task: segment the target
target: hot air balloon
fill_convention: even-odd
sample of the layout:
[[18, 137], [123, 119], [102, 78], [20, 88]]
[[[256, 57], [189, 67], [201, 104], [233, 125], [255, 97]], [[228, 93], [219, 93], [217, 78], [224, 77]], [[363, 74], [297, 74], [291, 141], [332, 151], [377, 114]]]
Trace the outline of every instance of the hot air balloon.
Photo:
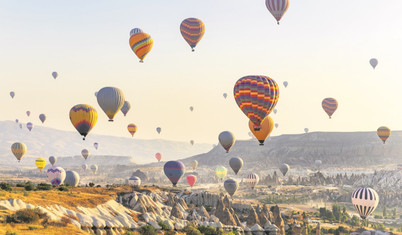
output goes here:
[[95, 92], [94, 94], [96, 98], [98, 94], [98, 93], [99, 92]]
[[43, 169], [46, 165], [46, 160], [43, 158], [37, 158], [35, 162], [36, 165], [39, 170], [42, 171]]
[[283, 84], [285, 88], [288, 86], [288, 82], [286, 81], [284, 81]]
[[351, 198], [352, 203], [356, 210], [359, 214], [362, 219], [366, 219], [376, 208], [379, 202], [379, 197], [376, 191], [372, 188], [360, 187], [353, 192]]
[[278, 128], [279, 126], [279, 124], [277, 123], [275, 123], [275, 128]]
[[273, 109], [273, 113], [276, 114], [277, 113], [277, 109]]
[[237, 181], [233, 179], [226, 179], [224, 183], [224, 187], [228, 194], [232, 197], [235, 193], [237, 190], [239, 185]]
[[82, 167], [84, 171], [88, 169], [88, 165], [87, 164], [83, 164]]
[[135, 134], [137, 130], [137, 126], [135, 124], [131, 123], [132, 124], [129, 124], [127, 128], [129, 132], [132, 136], [132, 138], [134, 134]]
[[246, 182], [253, 190], [254, 188], [258, 183], [259, 181], [259, 177], [258, 175], [254, 173], [251, 173], [247, 175], [246, 180]]
[[255, 131], [261, 129], [261, 123], [264, 118], [271, 113], [275, 106], [279, 98], [279, 88], [276, 82], [272, 79], [268, 77], [264, 76], [246, 76], [239, 79], [236, 83], [234, 87], [234, 97], [239, 107], [248, 118], [253, 122]]
[[87, 159], [90, 154], [90, 153], [87, 149], [83, 149], [81, 152], [81, 153], [85, 160]]
[[19, 120], [17, 119], [14, 121], [17, 123], [19, 123]]
[[161, 127], [157, 127], [156, 130], [158, 133], [159, 135], [161, 132]]
[[143, 32], [139, 32], [131, 36], [129, 40], [129, 44], [134, 53], [135, 53], [140, 60], [141, 64], [142, 63], [147, 54], [150, 52], [153, 46], [153, 40], [149, 34]]
[[16, 92], [12, 91], [10, 93], [11, 98], [13, 99], [15, 95], [15, 93]]
[[266, 0], [266, 6], [267, 8], [274, 17], [276, 19], [278, 26], [279, 24], [279, 22], [287, 10], [289, 6], [289, 0]]
[[175, 187], [177, 183], [185, 173], [185, 167], [183, 163], [179, 161], [169, 161], [165, 163], [164, 168], [164, 172], [165, 174], [172, 183], [174, 187]]
[[125, 100], [123, 92], [118, 88], [112, 87], [105, 87], [98, 91], [97, 100], [99, 105], [105, 113], [109, 118], [109, 122], [113, 122], [113, 118], [122, 107], [124, 104]]
[[99, 145], [96, 141], [94, 144], [94, 148], [97, 150], [99, 146]]
[[190, 186], [193, 187], [193, 186], [196, 182], [197, 178], [195, 175], [188, 175], [187, 177], [187, 181]]
[[233, 134], [231, 132], [227, 131], [224, 131], [220, 133], [218, 138], [221, 145], [226, 151], [228, 153], [231, 148], [234, 144], [235, 142], [235, 138]]
[[57, 158], [53, 156], [50, 156], [49, 158], [49, 162], [50, 162], [53, 167], [57, 161]]
[[30, 132], [32, 130], [34, 125], [32, 124], [34, 123], [28, 122], [26, 125], [27, 128]]
[[126, 115], [131, 108], [131, 104], [127, 101], [125, 101], [121, 109], [121, 111], [124, 115], [125, 117]]
[[129, 182], [129, 186], [130, 185], [137, 187], [141, 185], [141, 179], [139, 177], [135, 176], [131, 176], [128, 181]]
[[92, 106], [85, 104], [78, 104], [71, 108], [70, 113], [70, 120], [73, 125], [80, 134], [81, 135], [82, 135], [84, 140], [87, 135], [95, 125], [97, 121], [98, 116], [97, 112]]
[[194, 171], [196, 169], [198, 165], [198, 161], [196, 160], [194, 160], [191, 162], [191, 166], [193, 169]]
[[98, 166], [96, 164], [92, 164], [94, 165], [91, 165], [90, 169], [91, 169], [93, 174], [96, 174], [98, 169]]
[[40, 113], [39, 118], [42, 123], [44, 123], [46, 119], [46, 115], [45, 114], [41, 114]]
[[370, 64], [373, 68], [374, 70], [378, 64], [378, 60], [376, 58], [372, 58], [372, 60], [371, 58], [369, 62]]
[[73, 187], [77, 187], [79, 183], [80, 179], [80, 177], [78, 173], [74, 171], [67, 171], [66, 174], [65, 181], [64, 179], [64, 184], [67, 184]]
[[20, 129], [22, 129], [23, 125], [21, 124], [19, 124]]
[[320, 160], [315, 160], [315, 165], [318, 170], [320, 170], [322, 163], [322, 161]]
[[189, 106], [191, 107], [189, 108], [192, 113], [194, 108], [192, 107], [194, 106]]
[[284, 176], [285, 176], [287, 172], [288, 172], [290, 168], [288, 164], [283, 163], [281, 164], [280, 164], [279, 168], [281, 172], [283, 175]]
[[226, 100], [227, 96], [227, 93], [223, 93], [223, 96]]
[[29, 117], [31, 112], [30, 111], [26, 111], [27, 116]]
[[229, 164], [232, 169], [235, 173], [237, 176], [237, 174], [243, 166], [243, 160], [239, 157], [234, 157], [229, 160]]
[[338, 103], [336, 99], [332, 98], [325, 98], [322, 102], [322, 107], [327, 114], [328, 114], [329, 118], [331, 118], [333, 114], [336, 110], [338, 106]]
[[183, 37], [190, 46], [194, 53], [194, 49], [199, 42], [202, 38], [205, 32], [205, 27], [204, 23], [200, 20], [196, 18], [188, 18], [184, 20], [183, 20], [180, 26], [180, 30]]
[[254, 130], [254, 124], [249, 119], [249, 128], [250, 130], [260, 143], [260, 145], [264, 145], [264, 142], [266, 138], [270, 135], [274, 127], [274, 123], [273, 119], [269, 116], [266, 116], [262, 122], [261, 121], [261, 126], [260, 130]]
[[130, 37], [134, 35], [135, 34], [139, 33], [143, 33], [143, 30], [142, 30], [138, 28], [132, 28], [134, 29], [130, 30]]
[[215, 173], [217, 177], [221, 180], [225, 177], [226, 177], [227, 173], [227, 168], [226, 168], [223, 166], [219, 166], [215, 169]]
[[162, 154], [161, 153], [157, 153], [156, 152], [155, 157], [158, 161], [159, 163], [162, 157]]
[[58, 76], [58, 73], [56, 72], [52, 72], [52, 75], [55, 80]]
[[309, 132], [309, 128], [304, 128], [305, 133], [308, 133]]
[[190, 140], [190, 144], [193, 145], [194, 145], [194, 140]]
[[384, 126], [382, 126], [377, 129], [377, 133], [379, 137], [383, 142], [385, 144], [386, 141], [389, 137], [391, 133], [391, 131], [388, 127]]
[[25, 144], [23, 143], [17, 142], [12, 144], [11, 149], [12, 152], [15, 156], [19, 162], [20, 162], [20, 161], [27, 151], [27, 148]]
[[64, 181], [66, 177], [66, 173], [64, 169], [60, 167], [57, 167], [53, 166], [47, 170], [47, 175], [49, 180], [53, 186], [57, 186], [61, 185]]

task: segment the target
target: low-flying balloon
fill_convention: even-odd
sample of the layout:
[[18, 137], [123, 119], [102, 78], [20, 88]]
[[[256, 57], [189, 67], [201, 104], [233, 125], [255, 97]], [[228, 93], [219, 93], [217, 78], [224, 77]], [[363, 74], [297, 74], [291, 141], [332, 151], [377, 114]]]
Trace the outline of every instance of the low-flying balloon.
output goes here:
[[161, 153], [157, 153], [156, 152], [155, 157], [158, 161], [159, 163], [161, 161], [162, 155]]
[[322, 102], [322, 107], [329, 117], [330, 118], [331, 118], [333, 114], [336, 110], [338, 106], [338, 103], [336, 99], [332, 98], [325, 98]]
[[227, 173], [227, 168], [223, 166], [219, 166], [215, 169], [215, 173], [217, 177], [221, 180], [226, 177]]
[[377, 129], [377, 133], [378, 137], [383, 141], [384, 145], [386, 141], [389, 137], [391, 133], [391, 131], [388, 127], [384, 126], [382, 126]]
[[309, 132], [309, 128], [304, 128], [305, 133], [308, 133]]
[[94, 148], [97, 150], [99, 146], [99, 143], [95, 142], [94, 144]]
[[17, 142], [12, 144], [11, 149], [12, 152], [19, 162], [20, 162], [20, 161], [27, 151], [27, 148], [25, 144], [23, 143]]
[[69, 115], [70, 116], [70, 120], [73, 125], [80, 134], [81, 135], [82, 135], [84, 140], [87, 135], [92, 129], [95, 125], [97, 121], [98, 116], [97, 112], [92, 106], [85, 104], [78, 104], [71, 108]]
[[156, 130], [158, 134], [160, 134], [162, 129], [160, 128], [162, 127], [157, 127]]
[[193, 169], [194, 171], [196, 169], [198, 165], [198, 161], [196, 160], [194, 160], [191, 162], [191, 166]]
[[183, 163], [179, 161], [169, 161], [165, 163], [164, 168], [164, 172], [167, 177], [172, 183], [174, 187], [175, 187], [177, 183], [185, 173], [185, 167]]
[[109, 118], [109, 122], [113, 122], [113, 119], [117, 113], [122, 107], [124, 104], [125, 100], [124, 93], [119, 88], [113, 87], [104, 87], [98, 91], [97, 99], [98, 103], [101, 108]]
[[193, 52], [196, 46], [202, 38], [205, 32], [205, 27], [204, 23], [200, 20], [196, 18], [188, 18], [184, 20], [183, 20], [180, 26], [180, 30], [182, 35], [185, 40], [190, 46]]
[[131, 104], [127, 101], [125, 101], [121, 109], [121, 111], [124, 115], [125, 117], [126, 115], [131, 108]]
[[271, 133], [274, 127], [274, 123], [273, 119], [269, 116], [268, 117], [267, 115], [261, 123], [261, 127], [259, 130], [255, 130], [254, 128], [254, 124], [249, 119], [249, 128], [250, 130], [256, 138], [259, 141], [260, 145], [264, 145], [264, 142], [266, 139]]
[[89, 168], [87, 164], [83, 164], [82, 167], [82, 168], [84, 171], [88, 169]]
[[45, 114], [41, 114], [40, 113], [39, 118], [42, 123], [44, 123], [46, 119], [46, 115]]
[[11, 98], [13, 99], [15, 95], [15, 93], [16, 92], [12, 91], [10, 93]]
[[130, 47], [132, 50], [140, 60], [141, 64], [142, 63], [147, 54], [150, 52], [153, 46], [153, 41], [152, 37], [148, 34], [144, 32], [140, 32], [130, 36], [129, 43]]
[[134, 124], [132, 123], [128, 125], [127, 128], [129, 132], [132, 136], [133, 137], [137, 130], [137, 126]]
[[81, 152], [81, 153], [85, 160], [87, 159], [90, 154], [90, 153], [87, 149], [83, 149]]
[[50, 156], [49, 158], [49, 162], [50, 162], [53, 167], [57, 161], [57, 158], [53, 156]]
[[14, 121], [17, 123], [19, 123], [19, 120], [17, 119]]
[[32, 130], [34, 125], [32, 124], [34, 123], [28, 122], [26, 125], [27, 128], [30, 132]]
[[224, 187], [228, 194], [232, 197], [235, 193], [237, 190], [239, 186], [238, 182], [236, 180], [232, 179], [226, 179], [224, 183]]
[[26, 111], [26, 115], [29, 117], [31, 113], [30, 111]]
[[374, 70], [378, 64], [378, 60], [376, 58], [372, 58], [372, 60], [371, 58], [369, 62], [370, 64], [373, 68]]
[[61, 185], [64, 181], [66, 177], [66, 173], [64, 169], [60, 167], [57, 167], [53, 166], [47, 170], [47, 175], [50, 182], [53, 186], [57, 186]]
[[226, 151], [228, 153], [231, 148], [234, 144], [235, 142], [235, 138], [233, 134], [231, 132], [227, 131], [224, 131], [220, 133], [218, 138], [221, 145]]
[[35, 163], [37, 167], [41, 172], [46, 165], [46, 160], [43, 158], [37, 158], [35, 161]]
[[232, 169], [236, 175], [237, 175], [237, 174], [243, 166], [243, 160], [239, 157], [234, 157], [229, 160], [229, 164]]
[[279, 22], [283, 16], [286, 12], [289, 6], [289, 0], [266, 0], [265, 2], [267, 8], [276, 20], [278, 25], [279, 25]]
[[281, 165], [280, 163], [279, 169], [283, 175], [284, 176], [285, 176], [287, 172], [288, 172], [290, 168], [288, 164], [282, 163]]
[[56, 72], [52, 72], [52, 76], [55, 80], [58, 76], [58, 73]]
[[193, 145], [194, 145], [194, 140], [190, 140], [190, 144]]
[[93, 174], [96, 174], [98, 170], [98, 166], [95, 164], [94, 164], [90, 166], [90, 168]]
[[351, 198], [352, 203], [355, 209], [359, 214], [362, 219], [366, 219], [376, 208], [378, 205], [379, 201], [379, 197], [376, 191], [372, 188], [360, 187], [353, 192]]
[[64, 182], [64, 184], [68, 184], [68, 185], [73, 187], [77, 187], [80, 181], [80, 177], [78, 173], [74, 171], [66, 171], [66, 176]]
[[253, 190], [254, 188], [258, 183], [259, 181], [259, 177], [258, 175], [254, 173], [251, 173], [247, 175], [246, 180], [246, 182]]
[[193, 187], [193, 186], [196, 182], [197, 181], [197, 177], [194, 175], [188, 175], [187, 177], [187, 181], [190, 186]]
[[141, 185], [141, 179], [137, 176], [131, 176], [128, 181], [129, 183], [129, 185], [135, 186], [137, 187]]

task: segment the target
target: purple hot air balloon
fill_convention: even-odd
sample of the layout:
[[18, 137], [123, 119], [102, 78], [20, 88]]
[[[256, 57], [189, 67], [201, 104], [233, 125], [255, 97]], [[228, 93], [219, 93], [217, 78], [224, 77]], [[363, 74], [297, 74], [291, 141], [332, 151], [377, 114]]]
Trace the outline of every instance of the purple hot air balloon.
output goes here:
[[50, 168], [49, 168], [47, 172], [47, 174], [48, 178], [52, 185], [57, 186], [58, 186], [63, 183], [66, 177], [66, 173], [64, 169], [60, 167], [56, 167], [54, 166]]
[[46, 115], [45, 114], [41, 114], [40, 113], [39, 118], [42, 123], [44, 123], [46, 119]]
[[30, 132], [32, 130], [33, 126], [34, 125], [30, 122], [29, 121], [26, 125], [27, 128]]
[[169, 179], [172, 183], [174, 187], [175, 187], [177, 183], [185, 173], [185, 167], [183, 163], [179, 161], [169, 161], [165, 163], [164, 168], [164, 172], [165, 174]]
[[30, 111], [26, 111], [27, 116], [29, 117], [31, 112]]

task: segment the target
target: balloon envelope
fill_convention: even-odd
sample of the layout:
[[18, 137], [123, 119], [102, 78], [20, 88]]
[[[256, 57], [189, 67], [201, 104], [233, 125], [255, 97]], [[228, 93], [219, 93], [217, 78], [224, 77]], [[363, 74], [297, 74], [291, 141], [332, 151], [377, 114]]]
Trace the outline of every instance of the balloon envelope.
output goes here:
[[12, 90], [10, 93], [11, 98], [14, 98], [15, 94], [14, 90], [13, 92]]
[[139, 177], [135, 176], [131, 176], [128, 181], [129, 183], [129, 185], [136, 186], [140, 186], [141, 184], [141, 179]]
[[17, 159], [19, 161], [20, 161], [27, 151], [27, 148], [25, 144], [24, 143], [16, 142], [17, 143], [13, 143], [11, 147], [11, 150], [14, 155]]
[[264, 142], [266, 139], [271, 133], [274, 127], [274, 123], [273, 119], [269, 116], [266, 116], [262, 122], [261, 123], [261, 127], [259, 130], [255, 130], [254, 128], [254, 124], [249, 120], [249, 128], [250, 130], [260, 143], [260, 145], [264, 145]]
[[92, 164], [94, 165], [91, 165], [90, 169], [92, 170], [93, 174], [97, 174], [96, 173], [98, 169], [98, 166], [96, 164]]
[[190, 144], [193, 145], [194, 145], [194, 140], [190, 140]]
[[34, 123], [28, 122], [26, 125], [27, 128], [30, 132], [32, 130], [34, 125], [32, 124]]
[[53, 156], [50, 156], [49, 158], [49, 162], [50, 162], [53, 167], [57, 161], [57, 158]]
[[73, 187], [77, 187], [79, 183], [80, 179], [80, 177], [78, 173], [74, 171], [67, 171], [66, 173], [66, 177], [64, 181], [64, 184], [67, 184]]
[[246, 182], [253, 190], [254, 188], [258, 183], [259, 181], [259, 177], [258, 175], [254, 173], [251, 173], [247, 175], [246, 180]]
[[140, 32], [130, 36], [129, 43], [130, 47], [132, 50], [140, 60], [140, 62], [144, 62], [143, 61], [146, 56], [151, 50], [153, 46], [153, 41], [152, 37], [148, 34], [143, 32]]
[[135, 34], [140, 33], [141, 33], [144, 31], [138, 28], [132, 28], [134, 29], [130, 30], [130, 37]]
[[330, 118], [331, 118], [333, 114], [336, 110], [338, 106], [338, 103], [336, 99], [332, 98], [325, 98], [322, 102], [322, 107], [329, 117]]
[[128, 125], [127, 128], [129, 132], [132, 136], [133, 138], [133, 136], [136, 132], [137, 130], [137, 126], [134, 124], [132, 123]]
[[97, 112], [92, 106], [85, 104], [78, 104], [71, 108], [69, 115], [70, 116], [70, 120], [73, 125], [76, 129], [84, 138], [83, 137], [84, 141], [87, 135], [92, 129], [95, 125], [97, 121], [98, 116]]
[[194, 160], [191, 162], [191, 166], [193, 169], [194, 171], [196, 169], [198, 165], [198, 161], [196, 160]]
[[82, 167], [83, 170], [87, 170], [89, 168], [87, 164], [83, 164]]
[[385, 144], [386, 141], [389, 137], [391, 133], [391, 131], [388, 127], [384, 126], [382, 126], [377, 129], [377, 133], [379, 137], [383, 142]]
[[39, 170], [42, 171], [43, 169], [46, 165], [46, 160], [43, 158], [37, 158], [35, 162], [36, 165]]
[[121, 111], [124, 115], [125, 117], [126, 115], [131, 108], [131, 104], [127, 101], [125, 101], [121, 109]]
[[224, 131], [220, 133], [218, 138], [221, 145], [226, 151], [228, 153], [231, 148], [234, 144], [235, 142], [235, 138], [233, 134], [231, 132], [227, 131]]
[[58, 73], [56, 72], [52, 72], [52, 76], [55, 80], [58, 76]]
[[42, 123], [44, 123], [46, 119], [46, 115], [45, 114], [41, 114], [40, 113], [39, 118]]
[[223, 93], [223, 96], [226, 100], [227, 96], [227, 93]]
[[233, 179], [226, 179], [224, 183], [224, 187], [227, 192], [230, 196], [233, 196], [237, 190], [239, 185], [237, 181]]
[[94, 148], [97, 150], [99, 146], [99, 143], [95, 142], [94, 144]]
[[309, 128], [304, 128], [305, 133], [308, 133], [309, 132]]
[[288, 172], [290, 168], [288, 164], [283, 163], [281, 164], [280, 164], [279, 168], [281, 172], [283, 175], [284, 176], [285, 176], [287, 172]]
[[185, 173], [185, 167], [183, 163], [179, 161], [169, 161], [165, 163], [164, 168], [164, 172], [165, 174], [172, 183], [175, 187], [177, 183]]
[[278, 25], [279, 25], [279, 22], [283, 16], [286, 12], [289, 6], [289, 0], [266, 0], [266, 6], [267, 8], [276, 20]]
[[372, 58], [372, 60], [371, 58], [369, 62], [370, 64], [373, 68], [374, 70], [378, 64], [378, 60], [376, 58]]
[[235, 173], [237, 176], [237, 174], [243, 166], [243, 160], [239, 157], [234, 157], [229, 160], [229, 164], [232, 169]]
[[360, 187], [353, 192], [351, 198], [352, 203], [355, 208], [355, 209], [359, 214], [362, 219], [366, 219], [376, 208], [378, 205], [379, 201], [379, 197], [376, 191], [372, 188]]
[[85, 160], [87, 159], [90, 154], [90, 153], [87, 149], [83, 149], [81, 152], [81, 153]]
[[157, 127], [156, 130], [159, 135], [161, 132], [161, 127]]
[[27, 116], [29, 117], [31, 112], [30, 111], [26, 111]]
[[194, 175], [188, 175], [187, 177], [187, 181], [188, 183], [191, 187], [196, 183], [197, 177]]
[[283, 84], [285, 88], [288, 86], [288, 82], [286, 81], [284, 81]]
[[122, 107], [124, 105], [125, 99], [123, 92], [119, 88], [113, 87], [104, 87], [98, 91], [97, 100], [99, 105], [108, 117], [109, 117], [109, 121], [112, 122], [114, 117], [117, 113]]
[[192, 48], [192, 52], [194, 49], [199, 42], [202, 38], [205, 32], [205, 27], [204, 23], [200, 20], [196, 18], [188, 18], [184, 20], [183, 20], [180, 26], [180, 30], [183, 37], [190, 46]]
[[156, 152], [155, 157], [158, 161], [159, 163], [162, 157], [162, 154], [161, 153], [157, 153]]
[[223, 166], [219, 166], [215, 169], [215, 173], [218, 178], [222, 180], [225, 176], [226, 178], [227, 172], [227, 168]]
[[54, 166], [50, 168], [49, 168], [47, 172], [47, 175], [49, 180], [52, 185], [57, 186], [61, 185], [64, 181], [66, 176], [66, 173], [64, 169], [60, 167], [56, 167]]

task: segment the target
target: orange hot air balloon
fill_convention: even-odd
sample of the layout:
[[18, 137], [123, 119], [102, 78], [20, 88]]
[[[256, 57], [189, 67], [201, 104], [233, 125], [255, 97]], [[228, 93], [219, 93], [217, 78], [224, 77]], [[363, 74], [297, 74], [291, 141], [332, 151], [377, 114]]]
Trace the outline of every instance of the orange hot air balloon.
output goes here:
[[142, 32], [134, 34], [130, 37], [129, 42], [131, 48], [140, 60], [140, 62], [144, 62], [143, 61], [146, 56], [151, 50], [153, 46], [153, 41], [152, 37], [149, 34]]
[[261, 123], [261, 129], [259, 130], [255, 130], [254, 127], [254, 123], [249, 120], [249, 127], [251, 131], [258, 140], [260, 143], [260, 145], [264, 145], [264, 143], [265, 139], [269, 136], [272, 131], [274, 127], [274, 123], [273, 119], [269, 116], [266, 116]]
[[127, 128], [129, 132], [132, 136], [132, 138], [134, 134], [135, 134], [137, 130], [137, 126], [135, 124], [131, 123], [132, 124], [129, 124]]

